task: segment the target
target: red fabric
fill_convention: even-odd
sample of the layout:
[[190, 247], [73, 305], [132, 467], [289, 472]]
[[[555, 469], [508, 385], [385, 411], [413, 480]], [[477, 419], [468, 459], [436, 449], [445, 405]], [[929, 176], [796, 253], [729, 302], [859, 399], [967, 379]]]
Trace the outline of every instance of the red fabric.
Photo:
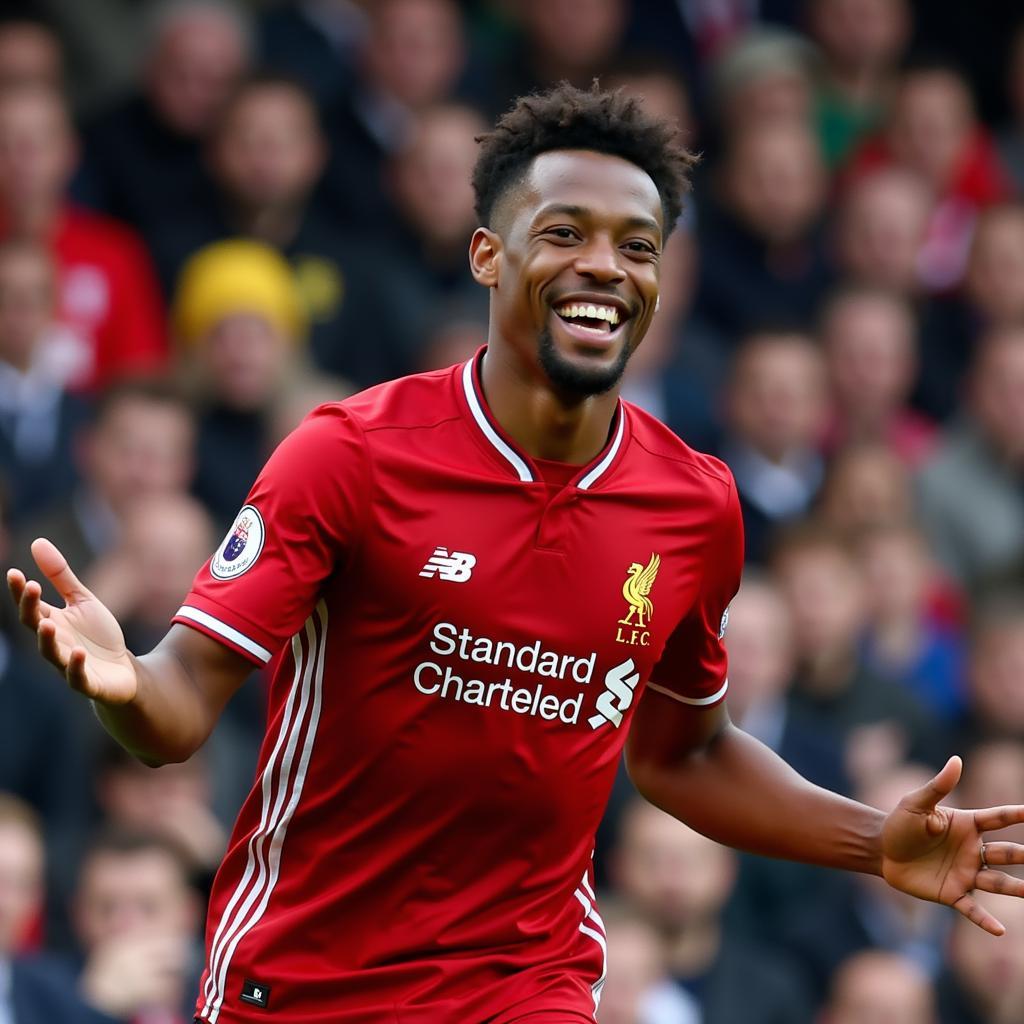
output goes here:
[[[994, 144], [988, 132], [978, 127], [964, 152], [962, 158], [944, 197], [956, 197], [969, 201], [977, 207], [984, 207], [1010, 198], [1013, 194], [1013, 186], [1001, 162]], [[866, 140], [853, 156], [842, 176], [843, 183], [854, 180], [875, 169], [892, 166], [896, 161], [885, 135], [876, 135]]]
[[[723, 690], [727, 662], [720, 635], [724, 609], [738, 586], [742, 555], [741, 522], [732, 476], [719, 461], [694, 452], [652, 417], [624, 403], [607, 449], [554, 493], [490, 417], [475, 377], [460, 367], [392, 382], [315, 412], [274, 454], [248, 497], [250, 508], [203, 570], [177, 619], [259, 659], [274, 656], [270, 714], [256, 785], [242, 808], [212, 893], [207, 929], [208, 959], [196, 1013], [217, 1024], [270, 1019], [282, 1024], [511, 1020], [533, 1011], [592, 1019], [605, 937], [593, 901], [590, 855], [633, 711], [648, 679], [684, 699], [712, 703]], [[643, 616], [624, 596], [624, 583], [660, 555]], [[256, 986], [265, 1007], [241, 999]]]
[[[76, 390], [96, 391], [121, 375], [158, 370], [167, 365], [168, 353], [164, 304], [151, 260], [139, 236], [130, 228], [113, 219], [69, 205], [63, 209], [49, 240], [59, 279], [59, 318], [81, 342], [81, 362], [69, 385]], [[0, 218], [0, 237], [7, 235], [6, 218]]]

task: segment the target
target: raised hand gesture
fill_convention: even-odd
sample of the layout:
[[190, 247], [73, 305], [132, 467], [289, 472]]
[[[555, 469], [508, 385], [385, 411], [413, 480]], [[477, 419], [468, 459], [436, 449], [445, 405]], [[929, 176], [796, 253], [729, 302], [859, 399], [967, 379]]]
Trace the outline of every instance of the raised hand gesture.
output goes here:
[[1024, 881], [996, 868], [1003, 866], [1024, 864], [1024, 845], [1010, 842], [985, 842], [984, 833], [1024, 822], [1024, 806], [1019, 805], [970, 810], [938, 806], [952, 791], [961, 777], [962, 761], [954, 756], [928, 784], [906, 795], [885, 820], [882, 836], [882, 873], [889, 885], [917, 897], [951, 906], [975, 924], [994, 935], [1003, 935], [1005, 927], [975, 900], [974, 890], [1024, 897]]
[[120, 627], [111, 612], [79, 581], [58, 549], [49, 540], [37, 539], [30, 548], [38, 567], [54, 586], [66, 604], [62, 609], [42, 600], [40, 583], [27, 579], [19, 569], [10, 569], [7, 575], [9, 589], [18, 608], [20, 621], [37, 635], [39, 649], [43, 657], [62, 672], [71, 688], [96, 701], [110, 705], [128, 704], [137, 693], [137, 675]]

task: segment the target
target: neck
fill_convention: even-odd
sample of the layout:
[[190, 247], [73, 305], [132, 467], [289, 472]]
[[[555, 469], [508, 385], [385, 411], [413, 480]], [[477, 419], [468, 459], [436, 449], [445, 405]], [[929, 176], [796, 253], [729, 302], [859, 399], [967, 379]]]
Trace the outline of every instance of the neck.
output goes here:
[[299, 230], [302, 220], [302, 208], [300, 204], [277, 204], [265, 206], [247, 206], [239, 204], [232, 209], [231, 218], [235, 226], [240, 232], [275, 246], [286, 246], [293, 241]]
[[10, 204], [4, 211], [9, 236], [18, 239], [29, 239], [36, 240], [44, 238], [51, 233], [58, 219], [62, 205], [60, 201], [41, 197]]
[[483, 363], [481, 375], [483, 388], [489, 407], [500, 425], [522, 450], [532, 457], [581, 465], [593, 460], [605, 446], [618, 400], [618, 388], [600, 395], [578, 398], [557, 395], [538, 367], [523, 365], [507, 347], [500, 345], [489, 345]]

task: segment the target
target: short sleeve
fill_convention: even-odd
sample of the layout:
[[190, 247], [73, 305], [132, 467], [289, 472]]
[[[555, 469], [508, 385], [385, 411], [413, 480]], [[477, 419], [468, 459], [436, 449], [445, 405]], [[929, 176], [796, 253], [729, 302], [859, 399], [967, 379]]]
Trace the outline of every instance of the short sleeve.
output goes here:
[[707, 546], [701, 588], [692, 608], [672, 633], [658, 662], [653, 669], [648, 686], [652, 689], [687, 704], [709, 706], [724, 700], [727, 689], [727, 659], [724, 638], [728, 617], [728, 606], [739, 587], [743, 563], [743, 533], [742, 516], [734, 482], [730, 473], [728, 494], [715, 529]]
[[329, 576], [343, 563], [361, 530], [368, 500], [370, 469], [362, 431], [343, 405], [332, 404], [317, 408], [273, 453], [252, 488], [245, 503], [221, 544], [196, 576], [193, 587], [172, 621], [196, 628], [258, 664], [268, 663], [286, 639], [298, 631], [313, 609]]

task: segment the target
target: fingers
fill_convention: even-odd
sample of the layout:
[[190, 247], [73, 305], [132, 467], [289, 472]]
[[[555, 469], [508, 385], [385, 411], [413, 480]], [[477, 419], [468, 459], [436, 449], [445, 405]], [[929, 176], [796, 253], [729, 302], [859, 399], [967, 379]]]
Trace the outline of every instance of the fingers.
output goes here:
[[960, 897], [953, 905], [956, 910], [973, 923], [984, 930], [995, 936], [1002, 936], [1005, 932], [1005, 928], [1002, 923], [986, 910], [980, 906], [969, 892]]
[[19, 621], [27, 627], [35, 631], [42, 619], [49, 617], [52, 607], [41, 599], [42, 590], [40, 584], [33, 580], [28, 580], [15, 589], [19, 590], [18, 605]]
[[1005, 865], [1024, 865], [1024, 845], [1008, 842], [986, 842], [985, 847], [985, 859], [990, 867]]
[[81, 583], [70, 567], [66, 559], [52, 542], [44, 538], [38, 538], [31, 544], [31, 552], [40, 569], [52, 583], [64, 600], [70, 603], [74, 600], [90, 596], [88, 591]]
[[[974, 811], [974, 818], [976, 826], [980, 831], [987, 831], [998, 830], [1006, 827], [1024, 822], [1024, 805], [1007, 805], [998, 807], [985, 808]], [[991, 849], [994, 844], [989, 844], [987, 849]]]
[[989, 869], [978, 872], [975, 883], [975, 888], [986, 892], [1017, 897], [1024, 897], [1024, 879], [1014, 877], [1004, 872]]
[[907, 794], [901, 802], [905, 808], [923, 812], [929, 812], [954, 789], [959, 781], [962, 770], [962, 761], [959, 756], [952, 756], [940, 772], [922, 787]]

